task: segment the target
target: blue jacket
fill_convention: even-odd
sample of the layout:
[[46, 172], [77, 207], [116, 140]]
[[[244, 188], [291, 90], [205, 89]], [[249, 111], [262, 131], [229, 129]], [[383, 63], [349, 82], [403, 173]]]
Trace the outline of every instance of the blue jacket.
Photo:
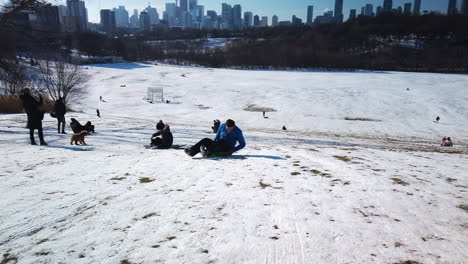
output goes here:
[[[246, 144], [243, 135], [242, 131], [236, 126], [233, 130], [232, 132], [228, 133], [227, 129], [226, 128], [226, 124], [222, 124], [218, 130], [216, 136], [215, 135], [214, 141], [223, 140], [232, 148], [234, 152], [238, 151], [245, 147]], [[238, 141], [239, 145], [235, 146]]]

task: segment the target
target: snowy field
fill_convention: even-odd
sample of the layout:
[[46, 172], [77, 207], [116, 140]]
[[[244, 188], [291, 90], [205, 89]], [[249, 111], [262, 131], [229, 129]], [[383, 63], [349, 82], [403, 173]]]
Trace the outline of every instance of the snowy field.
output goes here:
[[[79, 112], [67, 114], [67, 120], [73, 117], [84, 123], [89, 120], [95, 124], [97, 133], [86, 138], [87, 146], [69, 146], [70, 135], [56, 134], [56, 121], [49, 116], [44, 119], [45, 137], [50, 146], [30, 146], [25, 114], [0, 115], [0, 263], [406, 263], [468, 263], [468, 106], [467, 75], [382, 72], [319, 72], [243, 71], [127, 63], [89, 66], [85, 71], [90, 75], [88, 98], [73, 108]], [[189, 158], [182, 149], [205, 137], [214, 137], [210, 132], [213, 119], [227, 120], [233, 118], [246, 136], [247, 147], [228, 159]], [[170, 125], [174, 135], [175, 148], [168, 150], [145, 150], [159, 118]], [[165, 98], [171, 103], [149, 103], [143, 100], [148, 87], [163, 86]], [[263, 118], [262, 113], [246, 111], [249, 107], [268, 107], [276, 110]], [[454, 148], [441, 148], [438, 143], [443, 136], [450, 136], [455, 144]], [[442, 119], [439, 124], [432, 122], [437, 115]], [[102, 118], [95, 116], [96, 108], [100, 110]]]

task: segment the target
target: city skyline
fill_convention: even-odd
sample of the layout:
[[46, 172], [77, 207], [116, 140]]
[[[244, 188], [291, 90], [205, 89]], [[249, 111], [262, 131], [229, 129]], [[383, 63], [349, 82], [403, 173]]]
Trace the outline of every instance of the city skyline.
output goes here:
[[[199, 0], [197, 4], [205, 6], [204, 10], [214, 10], [218, 13], [221, 13], [221, 6], [223, 2], [232, 5], [240, 4], [242, 7], [242, 12], [249, 11], [260, 16], [268, 16], [270, 19], [273, 15], [277, 15], [279, 20], [290, 20], [294, 14], [305, 22], [307, 17], [307, 6], [314, 5], [314, 18], [328, 11], [334, 11], [335, 5], [335, 0], [300, 0], [290, 1], [278, 0], [274, 1], [262, 0], [253, 1], [241, 0], [228, 0], [224, 1], [212, 0]], [[165, 11], [166, 3], [175, 3], [175, 1], [163, 0], [154, 1], [140, 0], [85, 0], [88, 11], [89, 22], [100, 23], [100, 10], [116, 8], [122, 5], [131, 13], [135, 8], [140, 12], [150, 4], [157, 9], [160, 14]], [[378, 6], [383, 6], [383, 0], [343, 0], [343, 10], [344, 20], [347, 20], [351, 9], [359, 9], [369, 3], [374, 5], [374, 9]], [[432, 11], [437, 11], [443, 13], [447, 13], [448, 0], [421, 0], [421, 12], [425, 10]], [[406, 3], [414, 4], [414, 0], [393, 0], [393, 6], [402, 6]], [[48, 0], [53, 4], [66, 4], [66, 0]], [[457, 7], [460, 8], [461, 0], [457, 0]]]

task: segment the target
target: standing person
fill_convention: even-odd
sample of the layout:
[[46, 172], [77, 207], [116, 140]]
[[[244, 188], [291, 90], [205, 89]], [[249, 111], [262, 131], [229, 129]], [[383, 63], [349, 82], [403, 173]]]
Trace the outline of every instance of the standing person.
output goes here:
[[161, 120], [157, 123], [156, 128], [158, 132], [154, 133], [151, 138], [151, 142], [150, 146], [152, 147], [156, 147], [158, 149], [168, 149], [172, 146], [173, 142], [173, 136], [168, 125], [165, 125], [162, 120]]
[[30, 131], [30, 135], [31, 145], [37, 145], [34, 138], [34, 130], [37, 128], [40, 141], [40, 145], [46, 145], [48, 144], [44, 141], [43, 134], [42, 122], [44, 115], [44, 111], [41, 110], [40, 107], [44, 103], [42, 98], [39, 94], [39, 102], [32, 96], [29, 88], [24, 88], [20, 93], [20, 98], [22, 101], [23, 106], [26, 112], [28, 121], [27, 122], [27, 126]]
[[65, 100], [61, 97], [55, 102], [54, 106], [54, 110], [58, 123], [58, 133], [66, 134], [65, 130], [65, 126], [66, 120], [65, 122], [66, 107], [64, 101]]
[[[246, 144], [241, 129], [236, 126], [234, 120], [228, 119], [226, 123], [222, 124], [218, 130], [214, 140], [207, 138], [201, 140], [196, 144], [189, 148], [185, 149], [186, 154], [193, 157], [201, 151], [203, 157], [207, 157], [213, 154], [220, 153], [227, 154], [231, 154], [240, 150], [244, 148]], [[239, 144], [236, 146], [237, 142]]]

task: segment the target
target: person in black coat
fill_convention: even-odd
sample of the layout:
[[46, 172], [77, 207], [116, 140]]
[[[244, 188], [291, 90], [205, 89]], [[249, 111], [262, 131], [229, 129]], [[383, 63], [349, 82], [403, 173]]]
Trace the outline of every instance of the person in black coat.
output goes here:
[[[54, 106], [54, 110], [58, 123], [58, 133], [66, 134], [65, 130], [65, 126], [66, 120], [65, 122], [66, 107], [64, 101], [62, 97], [61, 97], [55, 102]], [[63, 131], [60, 131], [60, 127], [61, 129]]]
[[31, 95], [30, 89], [26, 88], [20, 92], [20, 98], [22, 101], [23, 106], [27, 115], [27, 126], [30, 131], [30, 139], [32, 145], [37, 145], [34, 138], [34, 130], [37, 129], [41, 145], [46, 145], [48, 144], [44, 141], [43, 134], [42, 121], [44, 116], [44, 112], [39, 108], [43, 105], [43, 100], [41, 96], [39, 96], [39, 102]]
[[159, 131], [155, 133], [154, 133], [151, 138], [151, 142], [150, 146], [152, 147], [156, 147], [158, 149], [168, 149], [172, 146], [173, 142], [173, 136], [168, 125], [165, 125], [161, 119], [157, 124], [155, 128]]

